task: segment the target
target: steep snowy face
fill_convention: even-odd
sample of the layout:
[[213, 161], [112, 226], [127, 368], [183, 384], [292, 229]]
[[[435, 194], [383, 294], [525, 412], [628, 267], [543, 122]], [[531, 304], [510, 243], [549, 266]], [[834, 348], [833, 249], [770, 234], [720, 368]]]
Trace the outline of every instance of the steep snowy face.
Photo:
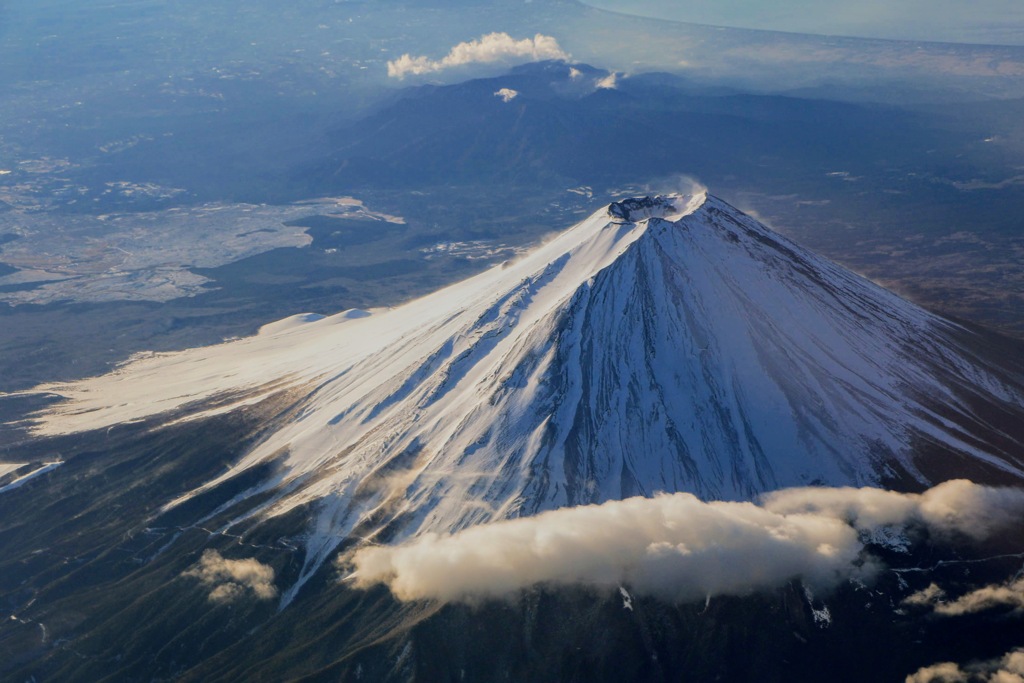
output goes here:
[[257, 337], [203, 349], [138, 359], [111, 376], [39, 388], [68, 398], [37, 420], [39, 433], [54, 434], [94, 429], [194, 405], [194, 415], [210, 415], [288, 388], [304, 394], [296, 419], [278, 421], [263, 442], [220, 478], [174, 502], [172, 506], [273, 458], [280, 464], [272, 478], [234, 501], [265, 492], [243, 517], [278, 514], [312, 502], [320, 513], [308, 547], [306, 577], [349, 535], [371, 536], [385, 527], [397, 538], [555, 508], [665, 491], [690, 491], [707, 498], [744, 499], [766, 490], [810, 483], [875, 484], [891, 476], [926, 482], [914, 459], [917, 443], [936, 443], [1013, 477], [1024, 477], [1023, 445], [993, 445], [964, 425], [985, 424], [965, 407], [964, 397], [981, 397], [1010, 411], [1024, 412], [1019, 378], [1001, 377], [955, 340], [967, 332], [789, 242], [718, 199], [702, 195], [634, 199], [612, 204], [525, 257], [395, 309], [314, 319], [298, 317], [265, 328]]

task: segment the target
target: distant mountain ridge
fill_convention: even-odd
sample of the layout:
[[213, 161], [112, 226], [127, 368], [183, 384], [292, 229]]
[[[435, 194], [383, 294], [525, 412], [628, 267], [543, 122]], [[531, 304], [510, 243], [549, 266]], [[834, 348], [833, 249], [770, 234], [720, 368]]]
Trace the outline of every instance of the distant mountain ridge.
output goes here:
[[[358, 187], [422, 187], [500, 182], [548, 188], [554, 183], [610, 184], [643, 182], [683, 172], [715, 180], [761, 176], [766, 162], [786, 168], [788, 173], [807, 173], [841, 159], [853, 168], [886, 157], [895, 163], [913, 150], [940, 145], [943, 137], [920, 125], [913, 115], [891, 108], [771, 95], [747, 95], [697, 84], [675, 75], [653, 73], [628, 76], [582, 64], [551, 61], [521, 65], [500, 76], [478, 78], [451, 85], [419, 85], [398, 90], [394, 99], [356, 123], [332, 132], [321, 159], [294, 170], [296, 177], [327, 192]], [[518, 93], [508, 101], [496, 94], [504, 88]]]

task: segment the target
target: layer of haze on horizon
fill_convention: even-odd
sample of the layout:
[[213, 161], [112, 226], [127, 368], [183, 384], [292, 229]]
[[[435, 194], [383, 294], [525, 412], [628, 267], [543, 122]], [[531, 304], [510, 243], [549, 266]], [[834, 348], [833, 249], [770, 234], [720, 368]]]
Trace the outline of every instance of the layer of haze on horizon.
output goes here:
[[1024, 3], [1019, 0], [895, 0], [864, 0], [857, 2], [834, 0], [778, 0], [772, 3], [761, 0], [598, 0], [583, 0], [589, 5], [608, 10], [668, 20], [741, 28], [886, 39], [991, 44], [1024, 45]]

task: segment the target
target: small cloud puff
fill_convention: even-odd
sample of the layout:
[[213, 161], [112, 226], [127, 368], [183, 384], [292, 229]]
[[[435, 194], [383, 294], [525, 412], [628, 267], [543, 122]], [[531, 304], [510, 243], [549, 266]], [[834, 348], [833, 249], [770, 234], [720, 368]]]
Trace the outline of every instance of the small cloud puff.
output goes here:
[[508, 88], [502, 88], [494, 93], [495, 96], [500, 98], [504, 103], [508, 103], [513, 99], [518, 96], [519, 93], [515, 90]]
[[597, 89], [617, 89], [619, 74], [615, 72], [611, 72], [605, 77], [597, 81], [596, 86]]
[[944, 662], [919, 669], [917, 672], [906, 677], [905, 683], [964, 683], [968, 680], [967, 675], [957, 664], [950, 662]]
[[930, 607], [946, 597], [945, 591], [940, 588], [936, 583], [932, 583], [928, 587], [909, 596], [902, 601], [902, 604], [912, 607]]
[[451, 535], [428, 533], [400, 546], [363, 547], [354, 554], [351, 580], [358, 588], [385, 583], [399, 599], [469, 600], [505, 596], [535, 585], [581, 585], [611, 588], [627, 584], [638, 593], [676, 601], [691, 600], [714, 594], [740, 595], [780, 586], [795, 578], [825, 590], [851, 577], [869, 578], [877, 567], [864, 552], [868, 532], [883, 526], [923, 526], [938, 535], [959, 533], [978, 539], [1017, 519], [1024, 510], [1024, 491], [989, 488], [962, 481], [944, 483], [922, 494], [903, 494], [868, 488], [806, 488], [782, 490], [765, 496], [759, 504], [747, 502], [704, 502], [686, 492], [549, 511], [536, 516], [471, 527]]
[[411, 75], [420, 75], [437, 72], [453, 67], [479, 63], [510, 62], [524, 62], [550, 60], [568, 60], [571, 56], [563, 51], [554, 37], [538, 34], [531, 38], [516, 40], [506, 33], [496, 32], [484, 35], [480, 38], [455, 45], [446, 56], [439, 60], [432, 60], [428, 57], [405, 54], [395, 60], [389, 61], [387, 65], [389, 77], [401, 79]]
[[1024, 649], [1018, 649], [1008, 653], [1001, 658], [984, 662], [971, 663], [962, 667], [954, 662], [945, 662], [925, 667], [906, 677], [905, 683], [1024, 683]]
[[1016, 611], [1024, 611], [1024, 578], [1019, 578], [1009, 583], [989, 585], [969, 592], [954, 600], [946, 600], [946, 593], [935, 583], [903, 600], [904, 604], [911, 606], [932, 608], [935, 614], [943, 616], [958, 616], [980, 612], [998, 608], [1011, 608]]
[[273, 583], [275, 576], [274, 569], [254, 559], [233, 560], [225, 559], [217, 550], [205, 550], [197, 565], [183, 573], [183, 576], [199, 579], [203, 585], [211, 589], [208, 598], [211, 602], [218, 603], [232, 602], [245, 596], [250, 591], [257, 599], [266, 600], [276, 597], [277, 590]]

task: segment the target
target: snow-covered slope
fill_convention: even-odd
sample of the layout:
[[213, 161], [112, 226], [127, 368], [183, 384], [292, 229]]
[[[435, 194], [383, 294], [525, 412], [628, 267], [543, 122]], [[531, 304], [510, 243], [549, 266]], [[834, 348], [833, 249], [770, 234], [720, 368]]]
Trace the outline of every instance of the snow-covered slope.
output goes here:
[[675, 195], [615, 202], [526, 256], [401, 307], [382, 311], [350, 311], [327, 318], [300, 316], [268, 326], [255, 337], [191, 351], [138, 358], [112, 375], [38, 389], [66, 397], [37, 420], [35, 430], [47, 436], [103, 428], [184, 408], [191, 418], [222, 412], [289, 388], [301, 396], [297, 418], [277, 422], [262, 442], [219, 478], [169, 504], [173, 506], [274, 458], [280, 462], [271, 478], [233, 502], [265, 492], [242, 518], [279, 514], [311, 502], [320, 515], [309, 537], [305, 578], [349, 535], [369, 536], [388, 526], [393, 539], [572, 505], [664, 491], [691, 491], [708, 498], [743, 499], [774, 488], [812, 483], [875, 484], [887, 478], [926, 482], [916, 459], [920, 443], [937, 444], [1017, 478], [1024, 477], [1023, 447], [985, 441], [985, 419], [967, 408], [966, 396], [1023, 413], [1020, 378], [1001, 376], [960, 342], [970, 333], [793, 244], [714, 197]]

